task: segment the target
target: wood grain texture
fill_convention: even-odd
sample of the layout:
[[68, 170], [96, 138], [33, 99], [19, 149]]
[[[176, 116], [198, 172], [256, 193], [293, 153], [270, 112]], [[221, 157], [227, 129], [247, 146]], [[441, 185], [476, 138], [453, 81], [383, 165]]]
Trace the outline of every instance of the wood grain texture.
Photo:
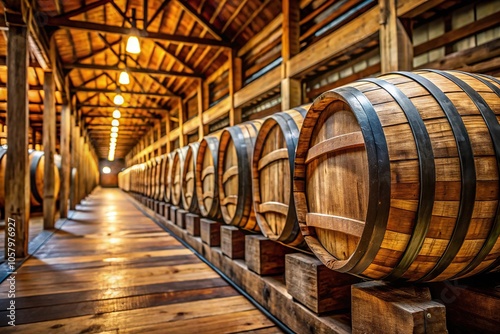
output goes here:
[[175, 150], [172, 163], [171, 186], [171, 200], [172, 204], [177, 206], [182, 207], [182, 174], [187, 151], [189, 146], [185, 146]]
[[351, 284], [360, 282], [361, 280], [351, 275], [336, 272], [329, 269], [316, 258], [309, 255], [298, 253], [294, 253], [285, 255], [285, 280], [287, 288], [287, 292], [295, 299], [312, 311], [316, 313], [321, 313], [346, 309], [350, 309], [351, 297]]
[[203, 138], [200, 143], [196, 160], [196, 166], [195, 170], [196, 174], [196, 190], [199, 209], [202, 216], [212, 219], [217, 219], [221, 218], [221, 213], [219, 203], [217, 172], [217, 168], [219, 144], [219, 140], [221, 132], [217, 132]]
[[441, 304], [421, 296], [416, 296], [404, 291], [386, 285], [380, 282], [366, 282], [353, 285], [352, 290], [352, 307], [353, 333], [447, 333], [445, 313], [445, 307]]
[[196, 185], [196, 177], [197, 173], [196, 168], [196, 161], [198, 153], [199, 142], [189, 143], [186, 153], [184, 165], [182, 172], [182, 190], [181, 194], [183, 207], [188, 211], [194, 213], [199, 213], [198, 199], [198, 195]]
[[221, 135], [219, 144], [217, 173], [222, 217], [226, 224], [235, 226], [252, 231], [259, 231], [259, 227], [256, 221], [254, 207], [252, 201], [251, 161], [256, 137], [262, 122], [261, 120], [256, 120], [229, 127], [224, 130]]
[[200, 237], [203, 242], [211, 247], [216, 247], [220, 246], [221, 241], [220, 230], [222, 224], [216, 221], [210, 220], [203, 217], [200, 221]]
[[238, 228], [234, 226], [221, 226], [220, 232], [221, 244], [221, 249], [222, 253], [232, 259], [245, 259], [245, 234]]
[[[16, 327], [7, 326], [6, 308], [9, 299], [0, 300], [2, 307], [0, 325], [1, 333], [104, 333], [108, 332], [163, 333], [188, 328], [190, 332], [215, 332], [219, 331], [233, 332], [254, 330], [275, 333], [281, 332], [264, 315], [193, 254], [141, 213], [123, 193], [114, 189], [99, 190], [89, 196], [76, 212], [33, 257], [23, 264], [16, 277]], [[0, 286], [2, 294], [8, 290], [8, 282], [3, 282]]]
[[252, 178], [254, 209], [256, 213], [256, 219], [263, 234], [272, 240], [279, 241], [290, 246], [304, 248], [306, 246], [298, 225], [295, 210], [295, 205], [293, 195], [293, 174], [296, 144], [303, 119], [310, 105], [306, 105], [290, 110], [276, 113], [266, 119], [263, 123], [256, 138], [252, 161]]

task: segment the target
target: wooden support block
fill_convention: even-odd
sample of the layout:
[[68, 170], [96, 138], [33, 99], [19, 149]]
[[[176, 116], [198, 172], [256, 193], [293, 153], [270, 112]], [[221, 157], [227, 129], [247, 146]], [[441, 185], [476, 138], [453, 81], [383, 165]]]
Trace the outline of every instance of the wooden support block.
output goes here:
[[191, 213], [187, 213], [186, 216], [186, 230], [189, 235], [196, 236], [200, 236], [200, 217], [196, 214]]
[[294, 253], [285, 255], [285, 278], [287, 290], [290, 295], [309, 309], [316, 313], [321, 313], [346, 309], [350, 308], [351, 300], [351, 285], [357, 283], [361, 282], [361, 279], [351, 275], [337, 272], [330, 270], [315, 257], [301, 253]]
[[222, 253], [232, 259], [245, 259], [245, 234], [238, 227], [232, 226], [223, 225], [220, 230], [221, 246]]
[[500, 326], [500, 290], [498, 287], [500, 280], [500, 273], [492, 273], [487, 275], [476, 277], [464, 280], [448, 281], [430, 284], [433, 299], [445, 305], [448, 328], [450, 332], [463, 333], [498, 333]]
[[175, 224], [183, 229], [187, 228], [186, 227], [186, 215], [188, 212], [188, 211], [181, 209], [177, 209], [176, 214], [176, 222]]
[[164, 216], [165, 212], [165, 204], [164, 202], [160, 202], [159, 205], [158, 215], [163, 216]]
[[294, 252], [293, 249], [288, 248], [277, 242], [268, 239], [261, 235], [247, 235], [245, 238], [245, 261], [249, 269], [260, 275], [278, 275], [283, 273], [285, 268], [285, 255], [288, 253]]
[[164, 212], [163, 216], [168, 220], [170, 220], [170, 209], [171, 205], [167, 203], [165, 203]]
[[178, 209], [178, 207], [171, 205], [170, 207], [170, 211], [169, 220], [174, 224], [176, 224], [176, 213]]
[[159, 214], [160, 212], [160, 202], [156, 200], [155, 200], [154, 204], [155, 208], [155, 213]]
[[220, 228], [222, 224], [218, 222], [211, 220], [203, 218], [204, 219], [200, 219], [200, 235], [203, 242], [204, 243], [211, 247], [216, 247], [220, 246]]
[[447, 333], [446, 322], [445, 306], [428, 298], [423, 298], [422, 294], [413, 294], [405, 290], [400, 289], [378, 281], [373, 281], [352, 285], [352, 306], [351, 310], [352, 320], [352, 333]]

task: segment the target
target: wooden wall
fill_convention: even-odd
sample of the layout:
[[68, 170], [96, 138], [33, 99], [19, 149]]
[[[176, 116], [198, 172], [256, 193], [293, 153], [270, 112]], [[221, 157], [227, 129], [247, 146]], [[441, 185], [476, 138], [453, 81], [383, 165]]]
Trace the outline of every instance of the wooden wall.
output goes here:
[[[111, 162], [106, 159], [100, 159], [99, 162], [100, 179], [100, 183], [101, 187], [118, 187], [118, 174], [125, 166], [125, 161], [122, 159], [118, 159]], [[105, 166], [110, 167], [111, 173], [105, 175], [102, 171]]]

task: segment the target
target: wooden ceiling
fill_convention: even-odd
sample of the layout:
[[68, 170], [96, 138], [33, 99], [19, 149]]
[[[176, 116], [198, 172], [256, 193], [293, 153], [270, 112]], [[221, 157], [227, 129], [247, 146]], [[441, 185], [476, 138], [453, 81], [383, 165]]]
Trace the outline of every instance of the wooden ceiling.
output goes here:
[[[120, 133], [115, 156], [122, 159], [144, 134], [149, 130], [156, 120], [160, 119], [200, 84], [200, 80], [208, 76], [225, 63], [231, 49], [239, 49], [253, 36], [281, 13], [281, 1], [260, 0], [37, 0], [31, 0], [39, 23], [49, 35], [53, 34], [57, 52], [65, 73], [68, 77], [71, 92], [76, 98], [76, 106], [99, 156], [103, 158], [107, 156], [111, 123], [114, 106], [113, 99], [119, 87], [126, 102], [121, 106]], [[33, 128], [41, 127], [43, 104], [43, 71], [33, 54], [29, 75], [30, 120]], [[0, 68], [0, 119], [5, 121], [6, 99], [6, 71], [5, 64], [7, 32], [4, 25], [3, 35], [0, 39], [0, 54], [5, 61]], [[140, 36], [141, 54], [123, 56], [127, 37], [132, 31], [132, 17], [134, 10], [137, 30]], [[131, 84], [117, 86], [119, 71], [125, 67], [129, 69]], [[58, 91], [56, 98], [59, 112], [63, 101], [62, 96]]]

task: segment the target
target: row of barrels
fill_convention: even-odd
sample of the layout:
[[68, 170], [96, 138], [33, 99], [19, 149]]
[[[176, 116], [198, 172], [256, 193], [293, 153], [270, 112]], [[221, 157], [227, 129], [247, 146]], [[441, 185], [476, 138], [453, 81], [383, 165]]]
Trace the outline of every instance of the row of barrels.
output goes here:
[[500, 263], [500, 124], [500, 81], [490, 76], [450, 71], [422, 70], [415, 72], [397, 72], [363, 80], [323, 93], [313, 104], [274, 114], [267, 118], [229, 127], [188, 146], [126, 170], [128, 183], [123, 189], [181, 206], [192, 212], [252, 231], [260, 231], [269, 238], [294, 247], [308, 246], [320, 260], [331, 269], [373, 279], [417, 281], [439, 281], [465, 277], [495, 269]]
[[[43, 151], [30, 150], [28, 151], [29, 157], [30, 190], [30, 202], [31, 206], [40, 206], [43, 204], [44, 190], [44, 171], [45, 159]], [[5, 180], [7, 161], [7, 148], [0, 147], [0, 206], [1, 208], [5, 207], [5, 191], [17, 191], [14, 189], [5, 190]], [[57, 200], [59, 198], [60, 182], [61, 157], [55, 154], [54, 158], [55, 164], [54, 168], [55, 172], [55, 186], [54, 193]]]

